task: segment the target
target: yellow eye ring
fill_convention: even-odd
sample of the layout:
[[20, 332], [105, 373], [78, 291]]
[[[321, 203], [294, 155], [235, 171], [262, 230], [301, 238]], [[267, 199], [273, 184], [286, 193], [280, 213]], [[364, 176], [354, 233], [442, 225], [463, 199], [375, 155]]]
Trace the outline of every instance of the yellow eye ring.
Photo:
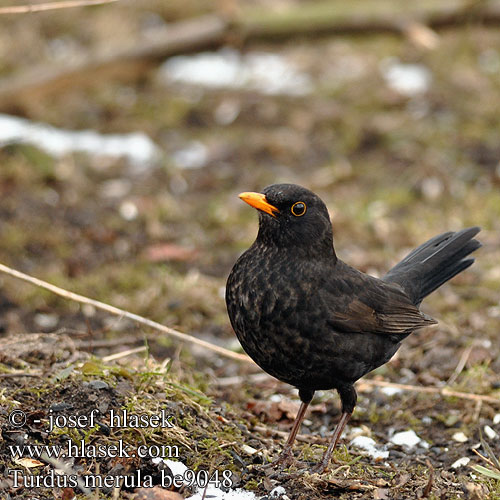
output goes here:
[[293, 215], [298, 217], [303, 216], [306, 212], [306, 204], [303, 202], [299, 201], [299, 202], [294, 203], [291, 208], [291, 211]]

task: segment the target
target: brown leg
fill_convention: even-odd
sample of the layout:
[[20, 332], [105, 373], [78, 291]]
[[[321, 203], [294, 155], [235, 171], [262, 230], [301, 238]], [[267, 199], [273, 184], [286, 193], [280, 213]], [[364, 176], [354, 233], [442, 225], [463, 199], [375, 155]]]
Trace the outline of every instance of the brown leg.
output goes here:
[[269, 464], [263, 467], [271, 467], [280, 466], [284, 468], [289, 465], [293, 462], [292, 447], [305, 416], [306, 411], [309, 405], [309, 401], [308, 403], [302, 402], [292, 428], [289, 435], [282, 452], [276, 460]]
[[331, 440], [328, 447], [323, 456], [321, 460], [310, 472], [315, 473], [322, 474], [328, 467], [331, 457], [332, 453], [336, 446], [344, 429], [344, 428], [352, 414], [348, 412], [342, 412], [341, 418], [336, 427]]

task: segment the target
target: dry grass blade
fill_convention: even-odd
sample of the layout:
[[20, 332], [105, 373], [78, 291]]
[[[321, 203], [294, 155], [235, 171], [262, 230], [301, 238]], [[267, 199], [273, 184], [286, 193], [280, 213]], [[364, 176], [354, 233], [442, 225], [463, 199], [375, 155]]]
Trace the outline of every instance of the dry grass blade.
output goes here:
[[50, 2], [39, 4], [33, 4], [17, 6], [4, 7], [0, 8], [0, 14], [20, 14], [38, 12], [52, 10], [91, 6], [112, 3], [119, 1], [120, 0], [68, 0], [70, 1]]
[[[225, 357], [239, 361], [254, 364], [252, 360], [246, 355], [237, 353], [224, 348], [196, 338], [151, 320], [108, 304], [68, 291], [44, 281], [8, 267], [0, 263], [0, 271], [24, 281], [35, 285], [63, 297], [80, 303], [92, 305], [98, 309], [106, 311], [112, 314], [124, 317], [141, 324], [160, 331], [181, 341], [197, 345], [217, 353]], [[360, 386], [367, 385], [382, 387], [390, 387], [408, 391], [439, 394], [446, 396], [485, 402], [498, 405], [500, 404], [500, 399], [491, 396], [460, 392], [451, 390], [447, 388], [429, 387], [425, 387], [393, 383], [385, 381], [365, 379], [360, 382]]]
[[24, 281], [35, 285], [63, 297], [73, 301], [85, 304], [89, 304], [98, 309], [106, 311], [112, 314], [125, 317], [133, 321], [162, 332], [181, 341], [197, 345], [217, 353], [228, 358], [249, 363], [253, 363], [248, 356], [240, 354], [183, 333], [146, 318], [99, 301], [68, 291], [44, 281], [21, 272], [0, 264], [0, 271]]
[[494, 470], [489, 469], [480, 465], [475, 465], [471, 467], [473, 468], [472, 469], [481, 474], [487, 477], [494, 478], [492, 479], [500, 480], [500, 472], [498, 472]]
[[490, 396], [478, 394], [454, 391], [445, 387], [440, 388], [438, 387], [428, 387], [394, 383], [378, 380], [365, 379], [360, 382], [361, 387], [364, 384], [381, 387], [389, 387], [409, 391], [425, 393], [441, 394], [443, 396], [454, 397], [462, 399], [469, 399], [469, 400], [486, 402], [491, 404], [500, 405], [500, 399]]
[[447, 382], [448, 385], [452, 385], [456, 380], [463, 370], [469, 358], [472, 351], [475, 346], [474, 342], [464, 350], [456, 367], [453, 373], [450, 377]]
[[425, 499], [429, 497], [431, 493], [434, 480], [434, 469], [431, 464], [429, 460], [426, 460], [426, 464], [429, 470], [429, 478], [427, 483], [423, 491], [422, 495]]
[[500, 462], [489, 445], [484, 439], [483, 433], [480, 430], [480, 441], [483, 448], [487, 453], [491, 461], [490, 464], [497, 468], [500, 472]]
[[490, 465], [490, 466], [495, 467], [495, 464], [488, 458], [483, 455], [474, 448], [472, 448], [472, 450], [477, 456]]
[[105, 362], [113, 361], [134, 354], [146, 351], [148, 347], [144, 346], [142, 346], [135, 348], [126, 350], [126, 351], [116, 353], [102, 358], [102, 361]]

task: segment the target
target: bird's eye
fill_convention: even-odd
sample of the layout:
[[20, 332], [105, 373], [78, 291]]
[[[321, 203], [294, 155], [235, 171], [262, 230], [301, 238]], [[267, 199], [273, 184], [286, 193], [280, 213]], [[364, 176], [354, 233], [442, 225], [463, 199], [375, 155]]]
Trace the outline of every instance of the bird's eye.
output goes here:
[[304, 215], [306, 211], [306, 204], [302, 202], [297, 202], [292, 205], [291, 210], [291, 211], [293, 215], [298, 217]]

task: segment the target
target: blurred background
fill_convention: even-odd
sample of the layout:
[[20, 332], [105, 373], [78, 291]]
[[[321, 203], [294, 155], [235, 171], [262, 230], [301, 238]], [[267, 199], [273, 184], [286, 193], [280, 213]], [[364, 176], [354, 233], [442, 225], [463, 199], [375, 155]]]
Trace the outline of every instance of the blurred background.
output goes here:
[[[236, 194], [279, 182], [299, 183], [320, 194], [330, 210], [338, 256], [364, 271], [379, 276], [413, 247], [438, 233], [479, 224], [483, 246], [473, 267], [425, 301], [424, 309], [441, 323], [408, 339], [398, 358], [381, 372], [388, 379], [432, 386], [450, 379], [467, 352], [463, 366], [453, 381], [460, 390], [491, 394], [498, 390], [500, 289], [500, 2], [452, 0], [412, 2], [360, 0], [349, 2], [300, 0], [140, 1], [123, 0], [99, 6], [0, 15], [0, 262], [71, 290], [117, 306], [230, 348], [236, 347], [223, 302], [225, 279], [237, 256], [253, 242], [257, 228], [256, 212], [240, 201]], [[61, 331], [97, 340], [119, 338], [129, 346], [142, 339], [138, 327], [0, 275], [0, 335]], [[207, 372], [215, 376], [240, 374], [241, 367], [212, 359]], [[178, 349], [169, 340], [150, 340], [150, 351], [161, 359]], [[218, 394], [238, 405], [240, 395]], [[493, 418], [493, 408], [485, 408], [480, 418]], [[19, 6], [25, 2], [5, 1], [2, 6]]]

